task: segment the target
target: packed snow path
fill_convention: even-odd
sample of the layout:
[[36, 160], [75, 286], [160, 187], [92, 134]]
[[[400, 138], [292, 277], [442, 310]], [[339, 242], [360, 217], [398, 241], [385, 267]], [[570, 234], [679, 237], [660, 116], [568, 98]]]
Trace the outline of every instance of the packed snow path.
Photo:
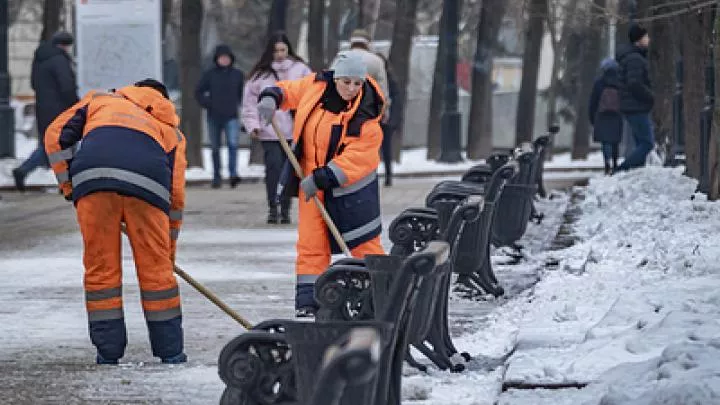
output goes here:
[[[457, 347], [476, 356], [465, 373], [453, 374], [432, 369], [427, 376], [408, 369], [404, 384], [405, 404], [502, 404], [507, 405], [554, 404], [720, 404], [718, 399], [720, 334], [720, 280], [717, 269], [720, 247], [716, 237], [720, 211], [718, 204], [689, 199], [695, 184], [674, 170], [654, 168], [593, 182], [579, 206], [583, 213], [573, 228], [579, 241], [569, 249], [549, 251], [569, 198], [563, 194], [538, 206], [548, 216], [540, 226], [531, 225], [523, 243], [530, 249], [529, 257], [513, 266], [503, 254], [495, 254], [496, 268], [509, 296], [495, 301], [470, 301], [454, 296], [451, 303], [452, 330]], [[6, 194], [0, 204], [0, 266], [4, 279], [0, 286], [0, 404], [216, 404], [223, 387], [216, 374], [217, 352], [242, 329], [187, 285], [182, 284], [188, 365], [166, 367], [151, 359], [130, 254], [125, 245], [125, 300], [129, 339], [128, 352], [121, 367], [93, 366], [94, 351], [87, 336], [82, 287], [81, 243], [71, 206], [54, 195], [32, 194], [24, 196]], [[262, 185], [244, 185], [234, 191], [191, 190], [178, 259], [178, 264], [252, 321], [291, 315], [295, 229], [265, 227]], [[407, 206], [418, 206], [437, 179], [400, 181], [396, 187], [382, 192], [386, 223]], [[526, 389], [535, 387], [552, 387], [560, 389]]]

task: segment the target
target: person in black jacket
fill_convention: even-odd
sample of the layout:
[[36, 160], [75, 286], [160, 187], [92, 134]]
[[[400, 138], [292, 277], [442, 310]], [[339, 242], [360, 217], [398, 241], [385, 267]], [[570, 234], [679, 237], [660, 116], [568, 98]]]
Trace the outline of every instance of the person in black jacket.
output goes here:
[[593, 136], [594, 141], [601, 143], [605, 166], [605, 174], [609, 175], [617, 170], [619, 144], [622, 139], [623, 119], [620, 110], [620, 85], [618, 77], [618, 64], [613, 58], [607, 58], [601, 62], [601, 74], [595, 81], [589, 103], [589, 120], [594, 127]]
[[398, 86], [387, 59], [381, 53], [376, 54], [384, 61], [388, 86], [388, 94], [386, 95], [390, 100], [392, 104], [385, 111], [384, 116], [381, 122], [381, 126], [383, 133], [383, 140], [381, 150], [385, 171], [385, 186], [388, 187], [392, 186], [392, 166], [393, 162], [392, 143], [392, 138], [395, 131], [399, 130], [402, 124], [403, 103], [399, 96], [399, 91]]
[[45, 41], [41, 42], [34, 54], [31, 71], [31, 85], [35, 93], [36, 121], [38, 133], [38, 146], [23, 163], [12, 171], [16, 188], [21, 191], [25, 191], [25, 178], [32, 171], [41, 166], [49, 167], [49, 163], [44, 146], [44, 135], [47, 128], [58, 115], [73, 105], [78, 101], [76, 80], [70, 55], [74, 38], [69, 33], [59, 32], [53, 35], [50, 42]]
[[219, 149], [222, 142], [222, 132], [225, 132], [228, 151], [228, 162], [231, 187], [235, 187], [241, 180], [237, 173], [237, 152], [239, 140], [239, 127], [238, 110], [241, 104], [244, 84], [244, 73], [233, 67], [235, 57], [228, 45], [218, 45], [215, 50], [214, 59], [215, 66], [205, 72], [196, 87], [195, 96], [200, 105], [207, 110], [208, 133], [211, 141], [213, 165], [213, 176], [212, 187], [217, 188], [221, 187], [222, 179], [220, 172], [221, 162]]
[[635, 142], [635, 147], [620, 166], [618, 170], [627, 170], [632, 168], [644, 166], [646, 158], [654, 146], [654, 137], [650, 115], [654, 102], [654, 98], [649, 77], [649, 66], [647, 56], [650, 40], [646, 30], [638, 25], [631, 25], [628, 35], [631, 44], [618, 50], [616, 58], [620, 66], [620, 109], [629, 125]]

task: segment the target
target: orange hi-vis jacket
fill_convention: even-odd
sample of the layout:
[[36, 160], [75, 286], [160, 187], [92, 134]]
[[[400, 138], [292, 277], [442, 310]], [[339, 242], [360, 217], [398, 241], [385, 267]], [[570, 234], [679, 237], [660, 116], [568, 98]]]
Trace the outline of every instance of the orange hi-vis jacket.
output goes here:
[[[268, 87], [259, 95], [273, 97], [282, 110], [296, 110], [293, 136], [295, 153], [298, 157], [305, 176], [324, 176], [326, 187], [321, 186], [318, 195], [354, 256], [363, 257], [367, 254], [383, 254], [379, 236], [382, 228], [377, 173], [382, 133], [379, 123], [385, 101], [377, 84], [368, 76], [360, 92], [349, 107], [337, 113], [323, 107], [333, 89], [332, 72], [322, 72], [298, 80], [277, 82], [275, 87]], [[303, 191], [300, 195], [296, 270], [298, 288], [313, 283], [316, 278], [326, 270], [332, 253], [341, 253], [339, 247], [329, 233], [317, 207], [310, 201], [305, 201]], [[311, 293], [306, 294], [297, 290], [296, 307], [312, 305]]]
[[178, 128], [179, 120], [173, 104], [153, 88], [128, 86], [113, 92], [90, 92], [81, 100], [56, 118], [45, 133], [45, 148], [63, 194], [75, 202], [84, 196], [99, 191], [114, 191], [120, 194], [139, 198], [159, 208], [170, 216], [171, 238], [177, 239], [182, 220], [182, 213], [185, 203], [186, 139]]
[[[322, 195], [327, 209], [349, 247], [353, 248], [379, 235], [381, 230], [379, 195], [377, 184], [377, 169], [379, 162], [379, 151], [383, 135], [379, 124], [384, 106], [384, 97], [376, 82], [368, 75], [360, 92], [346, 111], [336, 114], [324, 110], [321, 105], [325, 94], [333, 79], [332, 72], [321, 72], [298, 80], [277, 82], [275, 87], [266, 88], [260, 96], [273, 96], [282, 110], [296, 110], [293, 140], [305, 176], [318, 172], [325, 173], [330, 185]], [[339, 247], [332, 238], [330, 241], [333, 253], [340, 253]]]

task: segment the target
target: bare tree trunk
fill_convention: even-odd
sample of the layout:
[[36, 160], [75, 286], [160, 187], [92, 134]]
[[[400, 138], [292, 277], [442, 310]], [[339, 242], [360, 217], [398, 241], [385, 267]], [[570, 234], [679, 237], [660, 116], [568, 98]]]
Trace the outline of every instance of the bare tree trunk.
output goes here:
[[200, 36], [203, 14], [203, 7], [202, 0], [183, 0], [181, 11], [181, 82], [182, 94], [181, 98], [182, 110], [182, 118], [181, 127], [187, 138], [187, 158], [189, 167], [203, 167], [202, 154], [202, 110], [194, 98], [194, 89], [201, 76], [201, 61]]
[[[445, 36], [440, 35], [438, 41], [431, 93], [428, 119], [427, 142], [427, 159], [434, 160], [439, 157], [441, 150], [441, 118], [443, 107], [443, 101], [444, 79], [445, 71], [444, 67], [445, 63], [447, 43]], [[439, 29], [441, 33], [445, 31], [446, 16], [441, 14], [440, 24]]]
[[[173, 0], [162, 0], [161, 21], [161, 33], [163, 45], [163, 62], [169, 59], [172, 59], [173, 57], [166, 54], [167, 50], [166, 44], [169, 27], [172, 23]], [[164, 80], [168, 80], [165, 77]]]
[[[589, 152], [590, 136], [589, 113], [587, 105], [594, 82], [595, 75], [601, 59], [601, 37], [602, 21], [598, 21], [590, 15], [588, 24], [584, 25], [585, 27], [584, 45], [582, 49], [583, 57], [579, 96], [576, 103], [576, 115], [577, 119], [574, 130], [572, 151], [571, 155], [572, 159], [586, 159]], [[594, 0], [595, 7], [600, 9], [605, 7], [605, 0]]]
[[365, 1], [363, 0], [358, 0], [358, 11], [357, 24], [357, 28], [364, 28], [367, 21], [366, 17], [365, 6]]
[[696, 179], [700, 178], [701, 171], [700, 164], [700, 112], [704, 107], [705, 85], [705, 68], [706, 46], [708, 42], [709, 20], [710, 12], [702, 12], [700, 13], [689, 13], [681, 17], [683, 21], [683, 50], [684, 74], [683, 97], [686, 164], [687, 175]]
[[617, 3], [617, 11], [620, 18], [616, 23], [615, 44], [616, 44], [615, 49], [620, 49], [620, 47], [625, 45], [629, 43], [628, 34], [629, 24], [626, 19], [630, 16], [632, 5], [634, 0], [619, 0]]
[[41, 40], [45, 41], [50, 40], [53, 35], [60, 29], [60, 17], [62, 13], [63, 5], [63, 0], [44, 0], [43, 5], [43, 28], [41, 34]]
[[[401, 105], [407, 106], [407, 87], [409, 82], [410, 62], [411, 51], [415, 29], [416, 15], [418, 0], [398, 0], [396, 10], [395, 23], [389, 57], [389, 64], [395, 75], [398, 89], [398, 93], [397, 98]], [[405, 111], [402, 109], [396, 109], [393, 114], [399, 113], [401, 117], [399, 121], [401, 123], [393, 138], [393, 150], [395, 159], [399, 161], [400, 153], [402, 148], [404, 115]]]
[[[566, 63], [565, 56], [570, 29], [572, 22], [568, 16], [574, 16], [578, 7], [578, 0], [571, 0], [566, 4], [559, 4], [559, 1], [548, 0], [548, 17], [546, 21], [551, 38], [551, 43], [553, 51], [553, 61], [551, 71], [551, 81], [548, 89], [547, 96], [548, 109], [546, 119], [548, 127], [560, 124], [558, 114], [558, 100], [560, 97], [560, 88], [561, 84], [560, 75], [565, 69]], [[547, 146], [547, 156], [546, 160], [552, 160], [553, 139]], [[562, 32], [558, 36], [558, 31], [559, 22], [564, 19]]]
[[278, 31], [286, 31], [286, 19], [288, 4], [288, 0], [273, 0], [272, 3], [268, 18], [268, 25], [267, 36], [268, 38], [274, 33]]
[[715, 99], [709, 157], [710, 167], [710, 192], [708, 196], [711, 201], [717, 200], [720, 196], [720, 102], [716, 99], [720, 93], [720, 12], [716, 12], [715, 22], [713, 22], [715, 31], [714, 32], [714, 69]]
[[[562, 62], [563, 38], [558, 38], [557, 33], [557, 29], [559, 16], [557, 14], [556, 6], [552, 0], [548, 0], [548, 17], [546, 21], [550, 35], [553, 52], [553, 62], [551, 70], [551, 82], [548, 91], [548, 109], [546, 122], [550, 125], [557, 123], [557, 104], [559, 80], [560, 65]], [[566, 20], [565, 24], [570, 23]]]
[[15, 0], [9, 2], [8, 7], [8, 27], [12, 26], [16, 20], [26, 0]]
[[386, 1], [380, 1], [380, 8], [378, 14], [378, 20], [375, 28], [374, 37], [376, 40], [381, 39], [390, 39], [392, 36], [392, 32], [394, 28], [394, 20], [397, 4], [393, 1]]
[[166, 26], [170, 24], [173, 7], [173, 0], [162, 0], [162, 13], [161, 17], [162, 23], [162, 32], [163, 38], [165, 38]]
[[526, 29], [523, 56], [522, 80], [519, 93], [516, 120], [516, 140], [517, 144], [533, 140], [534, 123], [537, 92], [537, 84], [543, 35], [544, 31], [543, 26], [547, 11], [547, 0], [530, 0], [528, 24]]
[[307, 6], [307, 0], [291, 0], [289, 2], [287, 20], [287, 34], [290, 40], [294, 44], [294, 48], [297, 49], [299, 44], [299, 40], [301, 26], [305, 20], [304, 17], [305, 9]]
[[325, 44], [324, 19], [325, 11], [325, 4], [324, 0], [310, 0], [308, 15], [308, 46], [309, 64], [314, 71], [322, 70], [326, 65]]
[[[673, 97], [675, 90], [675, 54], [676, 50], [675, 37], [672, 33], [672, 26], [678, 22], [676, 18], [670, 19], [660, 19], [653, 22], [650, 28], [650, 35], [652, 39], [649, 54], [649, 61], [651, 80], [655, 97], [655, 102], [652, 113], [654, 127], [655, 141], [666, 147], [666, 152], [670, 152], [674, 140], [672, 136], [673, 114]], [[663, 14], [667, 9], [656, 9], [655, 14]], [[657, 0], [658, 5], [667, 3], [671, 0]]]
[[507, 2], [502, 0], [482, 0], [481, 13], [477, 31], [477, 38], [472, 77], [472, 94], [469, 118], [468, 129], [467, 156], [471, 159], [487, 158], [492, 153], [493, 143], [492, 120], [493, 116], [492, 103], [493, 87], [492, 78], [494, 51], [500, 26], [504, 15]]
[[328, 26], [327, 51], [328, 59], [332, 61], [339, 50], [340, 33], [339, 30], [342, 15], [348, 6], [347, 0], [331, 0], [328, 12]]
[[379, 16], [380, 8], [382, 0], [374, 0], [372, 5], [371, 18], [367, 25], [368, 25], [368, 30], [370, 37], [374, 39]]

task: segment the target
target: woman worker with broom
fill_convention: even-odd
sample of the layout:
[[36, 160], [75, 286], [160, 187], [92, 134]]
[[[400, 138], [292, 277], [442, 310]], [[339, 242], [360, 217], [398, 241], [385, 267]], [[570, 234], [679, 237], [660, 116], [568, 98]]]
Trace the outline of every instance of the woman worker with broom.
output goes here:
[[378, 152], [383, 136], [379, 122], [383, 112], [384, 96], [375, 81], [367, 75], [367, 68], [360, 54], [350, 51], [339, 55], [331, 69], [298, 80], [280, 81], [262, 91], [259, 97], [258, 112], [261, 119], [269, 123], [276, 109], [296, 110], [293, 142], [304, 177], [300, 182], [300, 195], [296, 271], [296, 313], [298, 317], [313, 316], [318, 308], [314, 298], [314, 282], [329, 266], [332, 253], [341, 253], [342, 244], [331, 238], [321, 212], [322, 208], [310, 201], [315, 197], [323, 203], [353, 257], [361, 258], [368, 254], [384, 254], [380, 241], [381, 223], [377, 171], [379, 160]]

